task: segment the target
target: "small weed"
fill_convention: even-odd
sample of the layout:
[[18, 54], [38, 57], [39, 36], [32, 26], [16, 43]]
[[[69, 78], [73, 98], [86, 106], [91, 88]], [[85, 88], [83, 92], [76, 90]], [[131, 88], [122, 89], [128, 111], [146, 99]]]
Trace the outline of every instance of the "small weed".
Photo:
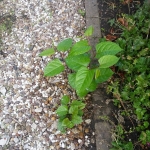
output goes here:
[[115, 25], [116, 21], [114, 18], [108, 21], [108, 22], [112, 28], [113, 25]]
[[61, 102], [61, 107], [60, 105], [56, 111], [56, 113], [59, 117], [58, 125], [58, 129], [63, 133], [66, 131], [66, 128], [72, 128], [76, 125], [81, 123], [82, 121], [83, 109], [85, 108], [85, 104], [81, 101], [83, 100], [73, 100], [72, 103], [69, 97], [65, 95], [65, 96], [62, 97]]
[[84, 17], [85, 15], [85, 11], [81, 9], [77, 11], [79, 12], [78, 13], [82, 16]]

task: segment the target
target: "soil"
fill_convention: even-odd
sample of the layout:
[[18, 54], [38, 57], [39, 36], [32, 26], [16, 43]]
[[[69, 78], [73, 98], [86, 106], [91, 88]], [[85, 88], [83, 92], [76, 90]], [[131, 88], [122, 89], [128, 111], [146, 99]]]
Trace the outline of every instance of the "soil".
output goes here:
[[[115, 22], [117, 22], [119, 18], [123, 18], [124, 13], [125, 14], [129, 14], [131, 15], [135, 13], [139, 6], [140, 7], [142, 5], [143, 1], [141, 0], [136, 1], [132, 0], [98, 0], [99, 13], [101, 25], [100, 27], [101, 29], [102, 37], [106, 38], [107, 40], [114, 41], [119, 37], [121, 33], [121, 29], [117, 26], [116, 27]], [[128, 132], [128, 134], [125, 135], [125, 139], [128, 143], [129, 139], [134, 143], [134, 147], [135, 145], [134, 149], [137, 150], [144, 150], [148, 149], [147, 147], [142, 145], [139, 143], [137, 143], [139, 135], [139, 133], [134, 131], [133, 132], [129, 132], [130, 130], [134, 129], [134, 126], [136, 126], [136, 122], [131, 115], [132, 120], [132, 122], [128, 116], [121, 115], [121, 112], [125, 110], [122, 108], [124, 107], [120, 106], [121, 108], [117, 109], [119, 108], [115, 107], [116, 110], [114, 116], [114, 120], [118, 120], [113, 123], [117, 125], [120, 124], [122, 127], [123, 125], [124, 130]], [[118, 118], [120, 117], [121, 116], [124, 121], [122, 122], [120, 122]], [[110, 99], [112, 98], [110, 95]], [[110, 116], [111, 118], [113, 117], [111, 116]], [[125, 107], [127, 107], [126, 105]]]
[[[129, 14], [131, 15], [135, 13], [138, 8], [143, 2], [143, 0], [136, 0], [138, 1], [132, 0], [98, 0], [98, 4], [100, 17], [101, 27], [102, 37], [104, 37], [109, 38], [107, 39], [113, 41], [115, 40], [119, 37], [120, 33], [120, 29], [118, 28], [116, 29], [115, 23], [119, 18], [123, 18], [124, 13], [125, 14]], [[128, 2], [129, 1], [131, 2]]]

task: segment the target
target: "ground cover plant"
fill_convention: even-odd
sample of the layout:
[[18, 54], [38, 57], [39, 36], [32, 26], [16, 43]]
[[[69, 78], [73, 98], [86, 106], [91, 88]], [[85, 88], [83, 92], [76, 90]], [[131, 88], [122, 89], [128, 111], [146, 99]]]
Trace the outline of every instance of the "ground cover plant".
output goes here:
[[133, 150], [133, 149], [137, 150], [150, 149], [150, 122], [149, 124], [150, 116], [150, 67], [149, 69], [150, 63], [150, 14], [149, 16], [150, 9], [150, 5], [146, 3], [140, 8], [138, 10], [134, 15], [124, 15], [123, 21], [127, 24], [120, 24], [121, 30], [123, 31], [120, 37], [116, 42], [123, 50], [120, 54], [120, 59], [115, 68], [114, 69], [116, 73], [113, 79], [108, 87], [108, 92], [113, 93], [114, 100], [114, 104], [121, 108], [120, 113], [125, 118], [130, 122], [130, 126], [126, 127], [125, 123], [118, 122], [116, 129], [116, 137], [112, 144], [113, 146], [112, 150]]
[[[84, 107], [84, 97], [90, 92], [91, 92], [95, 91], [99, 84], [108, 80], [113, 75], [113, 71], [109, 68], [118, 62], [119, 58], [115, 55], [121, 51], [122, 49], [116, 43], [105, 41], [101, 42], [96, 45], [96, 53], [95, 58], [93, 58], [97, 63], [92, 64], [92, 59], [91, 61], [90, 54], [91, 46], [90, 46], [88, 41], [88, 37], [92, 35], [93, 31], [93, 27], [91, 25], [85, 32], [83, 37], [82, 37], [80, 41], [76, 42], [75, 42], [70, 38], [64, 40], [59, 43], [57, 47], [54, 47], [46, 50], [40, 53], [40, 56], [49, 56], [55, 54], [55, 52], [59, 52], [63, 54], [63, 53], [67, 51], [69, 55], [65, 58], [59, 58], [61, 59], [55, 58], [50, 61], [44, 69], [44, 76], [46, 76], [50, 77], [55, 76], [59, 74], [67, 68], [69, 68], [71, 73], [68, 76], [68, 81], [71, 87], [75, 90], [77, 95], [79, 98], [79, 100], [74, 100], [70, 101], [69, 97], [64, 96], [61, 100], [61, 106], [57, 109], [56, 113], [58, 114], [59, 118], [59, 122], [58, 127], [61, 131], [65, 131], [66, 127], [68, 128], [72, 128], [73, 126], [82, 122], [81, 118], [82, 114], [81, 111]], [[73, 106], [75, 102], [76, 106]]]

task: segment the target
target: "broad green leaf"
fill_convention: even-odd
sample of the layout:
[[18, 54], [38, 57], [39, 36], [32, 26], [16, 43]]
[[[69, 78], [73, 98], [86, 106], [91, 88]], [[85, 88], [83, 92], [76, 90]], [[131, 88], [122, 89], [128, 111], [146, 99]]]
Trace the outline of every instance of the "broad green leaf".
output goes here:
[[73, 103], [72, 101], [71, 106], [78, 106], [79, 109], [84, 109], [86, 104], [84, 103], [80, 100], [73, 100]]
[[41, 52], [39, 56], [49, 56], [55, 53], [54, 49], [52, 48], [48, 48], [50, 49], [45, 50], [42, 52]]
[[95, 71], [95, 79], [97, 79], [100, 75], [100, 69], [98, 67]]
[[149, 122], [148, 121], [144, 121], [144, 124], [143, 124], [145, 128], [148, 128], [149, 124]]
[[70, 102], [70, 100], [69, 96], [65, 95], [61, 98], [61, 104], [66, 105]]
[[76, 89], [78, 96], [83, 97], [81, 93], [85, 91], [88, 86], [89, 88], [89, 86], [91, 83], [93, 79], [94, 75], [94, 70], [89, 70], [85, 67], [81, 67], [78, 71], [76, 75], [76, 82], [75, 83]]
[[58, 130], [62, 132], [63, 133], [67, 132], [66, 131], [64, 126], [62, 126], [62, 121], [66, 118], [64, 117], [60, 117], [58, 121], [57, 126]]
[[96, 80], [97, 83], [102, 83], [106, 81], [113, 75], [113, 71], [109, 68], [99, 68], [100, 73]]
[[86, 104], [82, 102], [78, 107], [80, 110], [84, 109], [86, 105]]
[[72, 47], [70, 52], [69, 55], [70, 56], [83, 54], [87, 52], [91, 49], [91, 45], [90, 47], [87, 40], [82, 40], [73, 45], [73, 47]]
[[65, 133], [66, 131], [64, 126], [62, 126], [62, 122], [58, 122], [57, 125], [58, 130], [62, 132], [60, 133]]
[[78, 113], [79, 116], [83, 116], [83, 111], [81, 110], [79, 110]]
[[146, 140], [147, 135], [146, 134], [144, 131], [142, 131], [139, 138], [140, 140], [141, 141], [143, 142], [141, 143], [145, 145], [147, 141]]
[[82, 54], [80, 55], [72, 56], [68, 57], [65, 59], [67, 66], [71, 69], [75, 71], [79, 70], [80, 67], [85, 66], [85, 67], [89, 65], [90, 61], [90, 57], [88, 55]]
[[59, 117], [64, 116], [68, 113], [68, 107], [65, 105], [61, 105], [61, 107], [60, 105], [56, 111], [56, 113]]
[[51, 77], [56, 75], [60, 73], [64, 70], [64, 67], [59, 59], [54, 59], [53, 61], [49, 62], [45, 68], [44, 69], [44, 76], [51, 76]]
[[100, 68], [107, 68], [111, 66], [112, 66], [118, 62], [119, 58], [113, 55], [106, 55], [102, 57], [98, 60], [100, 64]]
[[98, 85], [99, 84], [95, 82], [97, 81], [93, 80], [89, 87], [86, 89], [87, 91], [91, 92], [95, 91]]
[[73, 39], [69, 38], [67, 39], [66, 39], [62, 41], [58, 44], [57, 49], [60, 51], [66, 51], [70, 49], [72, 45], [72, 40]]
[[108, 41], [103, 41], [105, 42], [102, 42], [96, 45], [96, 49], [97, 53], [96, 58], [99, 58], [105, 55], [114, 55], [121, 51], [122, 50], [118, 44]]
[[72, 119], [71, 120], [73, 123], [74, 124], [76, 125], [82, 123], [82, 121], [83, 121], [81, 116], [76, 115], [72, 115]]
[[69, 74], [68, 79], [70, 86], [74, 89], [76, 89], [75, 83], [76, 77], [76, 73], [71, 73], [73, 74]]
[[87, 89], [83, 89], [79, 91], [77, 91], [77, 95], [82, 98], [86, 96], [89, 92]]
[[131, 143], [133, 142], [127, 142], [129, 143], [125, 144], [124, 149], [127, 150], [133, 150], [134, 148], [133, 144]]
[[146, 110], [139, 107], [140, 108], [137, 108], [135, 112], [137, 116], [137, 119], [140, 120], [142, 119], [146, 111]]
[[146, 130], [147, 140], [147, 142], [150, 142], [150, 130]]
[[86, 30], [84, 34], [86, 36], [91, 36], [92, 35], [94, 30], [93, 26], [89, 26]]
[[74, 125], [74, 123], [67, 118], [65, 118], [62, 122], [62, 126], [64, 126], [68, 128], [72, 128]]
[[69, 114], [74, 114], [75, 115], [76, 114], [77, 116], [78, 112], [78, 106], [71, 106], [69, 109]]

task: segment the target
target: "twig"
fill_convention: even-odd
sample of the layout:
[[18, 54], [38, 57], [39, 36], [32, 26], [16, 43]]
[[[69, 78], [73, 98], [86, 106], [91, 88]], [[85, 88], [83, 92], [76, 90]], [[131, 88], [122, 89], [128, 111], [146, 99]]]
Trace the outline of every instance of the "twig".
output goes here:
[[118, 100], [119, 100], [125, 111], [127, 115], [133, 126], [135, 128], [134, 124], [131, 118], [128, 114], [126, 109], [120, 97], [121, 96], [115, 95]]
[[11, 116], [12, 119], [22, 126], [25, 126], [19, 122], [14, 118]]

